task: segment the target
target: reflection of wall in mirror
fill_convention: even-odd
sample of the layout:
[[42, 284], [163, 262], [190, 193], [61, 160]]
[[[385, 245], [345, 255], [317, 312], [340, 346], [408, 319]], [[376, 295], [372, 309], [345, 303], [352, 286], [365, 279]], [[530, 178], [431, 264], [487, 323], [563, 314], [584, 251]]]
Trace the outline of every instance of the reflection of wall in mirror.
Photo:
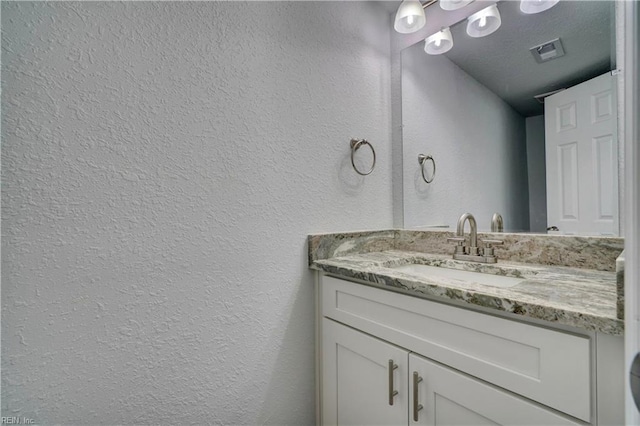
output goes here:
[[530, 232], [545, 233], [547, 228], [546, 172], [545, 159], [545, 122], [544, 115], [540, 115], [526, 118], [526, 136], [528, 175], [529, 201], [530, 215]]
[[[420, 43], [402, 51], [402, 85], [404, 224], [407, 229], [438, 225], [448, 225], [454, 229], [460, 215], [468, 210], [477, 218], [479, 230], [489, 230], [493, 212], [501, 212], [505, 222], [505, 231], [528, 231], [530, 227], [525, 120], [507, 104], [445, 57], [425, 55]], [[426, 184], [421, 178], [417, 157], [420, 153], [433, 155], [437, 163], [437, 176], [431, 184]]]

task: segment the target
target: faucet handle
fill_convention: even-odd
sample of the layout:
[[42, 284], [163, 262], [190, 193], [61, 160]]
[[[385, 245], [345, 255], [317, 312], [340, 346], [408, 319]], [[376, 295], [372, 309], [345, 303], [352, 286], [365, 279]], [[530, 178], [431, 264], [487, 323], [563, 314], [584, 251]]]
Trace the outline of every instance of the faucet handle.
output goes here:
[[467, 239], [463, 236], [458, 236], [460, 237], [453, 237], [447, 238], [448, 243], [449, 242], [456, 242], [457, 244], [455, 248], [454, 254], [464, 254], [464, 244], [466, 240]]
[[503, 245], [504, 243], [504, 241], [502, 240], [484, 239], [483, 238], [482, 242], [485, 243], [487, 248], [489, 248], [493, 245]]
[[451, 242], [457, 242], [459, 246], [460, 245], [466, 241], [466, 238], [464, 237], [450, 237], [446, 239], [448, 240], [446, 241]]
[[494, 253], [494, 249], [491, 245], [503, 245], [505, 241], [499, 240], [486, 239], [484, 240], [480, 240], [486, 245], [483, 249], [483, 255], [486, 256], [495, 256]]

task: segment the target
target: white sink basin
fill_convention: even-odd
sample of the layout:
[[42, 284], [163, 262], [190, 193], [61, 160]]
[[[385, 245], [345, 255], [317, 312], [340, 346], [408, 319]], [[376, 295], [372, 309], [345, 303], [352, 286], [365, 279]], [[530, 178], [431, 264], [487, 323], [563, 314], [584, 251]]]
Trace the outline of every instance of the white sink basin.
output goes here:
[[420, 264], [406, 264], [390, 268], [408, 274], [423, 278], [427, 278], [433, 280], [437, 280], [438, 278], [451, 280], [466, 281], [472, 283], [497, 287], [508, 288], [515, 286], [525, 281], [521, 278], [508, 277], [490, 274], [432, 266]]

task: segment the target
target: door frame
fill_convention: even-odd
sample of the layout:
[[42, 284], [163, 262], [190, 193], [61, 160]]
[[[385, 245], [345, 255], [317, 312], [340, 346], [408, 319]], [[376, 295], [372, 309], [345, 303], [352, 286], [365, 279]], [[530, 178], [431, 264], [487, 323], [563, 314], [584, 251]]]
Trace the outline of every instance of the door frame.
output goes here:
[[626, 424], [640, 424], [640, 413], [636, 407], [631, 396], [629, 384], [629, 371], [631, 362], [636, 353], [640, 351], [640, 134], [640, 86], [639, 75], [640, 45], [637, 41], [640, 37], [640, 8], [637, 0], [624, 1], [624, 82], [625, 88], [624, 111], [625, 177], [625, 339], [625, 414]]

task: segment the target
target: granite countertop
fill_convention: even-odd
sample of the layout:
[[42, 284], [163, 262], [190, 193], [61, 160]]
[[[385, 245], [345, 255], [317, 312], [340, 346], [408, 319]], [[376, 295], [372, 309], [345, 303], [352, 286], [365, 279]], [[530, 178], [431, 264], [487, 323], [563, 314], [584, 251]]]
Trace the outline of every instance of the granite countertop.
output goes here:
[[[617, 276], [615, 271], [552, 265], [543, 265], [501, 260], [496, 264], [485, 264], [453, 260], [450, 254], [428, 253], [382, 246], [380, 251], [348, 252], [341, 254], [339, 250], [323, 258], [310, 256], [310, 268], [335, 275], [361, 280], [375, 286], [420, 297], [468, 304], [550, 322], [613, 335], [623, 335], [624, 321], [619, 318], [618, 306]], [[391, 268], [413, 263], [457, 269], [524, 279], [520, 284], [509, 288], [497, 287], [451, 278], [423, 276]]]

